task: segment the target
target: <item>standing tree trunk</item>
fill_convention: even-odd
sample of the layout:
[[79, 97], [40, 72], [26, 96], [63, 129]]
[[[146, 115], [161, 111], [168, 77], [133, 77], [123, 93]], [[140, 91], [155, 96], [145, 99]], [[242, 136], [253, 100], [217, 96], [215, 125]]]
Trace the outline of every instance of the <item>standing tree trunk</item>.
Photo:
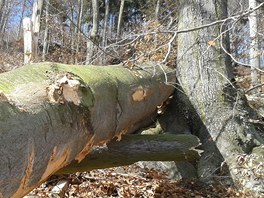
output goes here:
[[40, 21], [43, 5], [43, 1], [45, 0], [35, 0], [33, 5], [32, 20], [32, 24], [33, 38], [32, 36], [33, 42], [33, 59], [35, 59], [37, 55], [38, 51], [38, 43], [40, 27]]
[[21, 32], [22, 22], [23, 22], [24, 14], [26, 6], [26, 0], [24, 0], [22, 10], [21, 16], [18, 29], [17, 40], [19, 40]]
[[[4, 25], [2, 24], [3, 10], [5, 4], [5, 0], [0, 0], [0, 26]], [[3, 39], [3, 37], [1, 33], [1, 27], [0, 30], [0, 49], [2, 47]]]
[[161, 1], [160, 3], [160, 0], [157, 0], [155, 11], [155, 18], [158, 22], [159, 18], [160, 6]]
[[33, 44], [32, 43], [32, 22], [30, 18], [27, 17], [23, 19], [23, 29], [24, 45], [24, 64], [28, 64], [32, 62], [32, 53], [33, 49], [32, 48]]
[[5, 5], [5, 0], [0, 0], [0, 19], [1, 19], [3, 11], [4, 3]]
[[92, 7], [93, 17], [92, 30], [89, 38], [87, 42], [87, 50], [86, 65], [91, 64], [93, 55], [94, 55], [94, 47], [97, 42], [98, 44], [98, 34], [99, 16], [99, 9], [98, 0], [92, 0]]
[[43, 42], [43, 46], [42, 57], [43, 61], [45, 61], [47, 52], [48, 52], [48, 44], [49, 28], [49, 0], [46, 0], [45, 18], [45, 29]]
[[[243, 94], [236, 90], [228, 78], [226, 60], [227, 56], [221, 49], [220, 42], [225, 42], [226, 38], [215, 40], [220, 33], [220, 27], [212, 26], [179, 34], [178, 39], [178, 53], [177, 78], [186, 96], [179, 93], [179, 96], [185, 104], [190, 106], [182, 111], [190, 111], [187, 115], [192, 124], [190, 125], [191, 131], [201, 139], [204, 152], [198, 165], [198, 175], [205, 180], [214, 178], [221, 169], [221, 163], [224, 161], [229, 168], [230, 175], [233, 181], [236, 185], [255, 190], [260, 190], [264, 180], [264, 170], [263, 166], [259, 168], [260, 174], [258, 179], [253, 169], [246, 172], [241, 161], [244, 156], [251, 157], [256, 149], [252, 148], [259, 146], [263, 141], [250, 121], [250, 117], [253, 113], [247, 104]], [[178, 26], [179, 30], [198, 27], [226, 17], [227, 11], [226, 7], [227, 1], [225, 0], [220, 1], [206, 0], [197, 1], [193, 0], [180, 0], [180, 5], [179, 22]], [[261, 163], [263, 160], [263, 155], [259, 155], [254, 159], [252, 158], [252, 164]]]
[[[109, 16], [109, 0], [105, 0], [105, 9], [104, 24], [103, 28], [102, 43], [102, 47], [105, 47], [107, 44], [107, 38], [106, 38], [108, 26]], [[103, 51], [103, 54], [100, 60], [100, 64], [103, 64], [105, 59], [105, 54]]]
[[76, 50], [75, 63], [76, 65], [78, 61], [78, 56], [80, 45], [80, 38], [81, 26], [82, 22], [83, 10], [83, 0], [79, 0], [79, 8], [78, 12], [77, 25], [76, 31], [77, 35]]
[[117, 28], [117, 38], [119, 38], [121, 33], [121, 29], [123, 17], [124, 8], [124, 4], [125, 0], [121, 0], [120, 9], [119, 10], [119, 14]]
[[10, 18], [11, 6], [11, 2], [12, 4], [11, 0], [8, 1], [4, 4], [2, 5], [6, 6], [2, 8], [2, 18], [0, 20], [1, 20], [0, 25], [1, 25], [0, 28], [0, 32], [3, 33], [5, 32], [6, 26], [8, 22], [9, 16]]
[[[251, 86], [254, 87], [260, 83], [259, 76], [258, 78], [258, 73], [259, 73], [257, 69], [260, 67], [259, 50], [259, 45], [257, 31], [258, 33], [258, 20], [257, 15], [258, 11], [256, 10], [249, 15], [249, 23], [250, 41], [250, 52], [249, 50], [250, 56], [250, 60], [249, 62], [251, 66]], [[255, 0], [249, 0], [249, 8], [253, 9], [253, 8], [257, 7], [257, 1]], [[252, 92], [257, 93], [260, 91], [260, 88], [257, 88], [252, 91]]]

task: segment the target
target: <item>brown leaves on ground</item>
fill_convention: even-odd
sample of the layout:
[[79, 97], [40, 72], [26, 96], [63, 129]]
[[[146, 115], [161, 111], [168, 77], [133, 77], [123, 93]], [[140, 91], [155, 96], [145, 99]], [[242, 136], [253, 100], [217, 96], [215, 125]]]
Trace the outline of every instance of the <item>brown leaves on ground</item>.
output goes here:
[[[54, 176], [50, 178], [50, 180], [43, 184], [38, 188], [32, 191], [29, 195], [40, 197], [78, 197], [82, 198], [89, 197], [121, 197], [128, 198], [132, 197], [145, 198], [171, 198], [224, 198], [222, 197], [231, 198], [261, 198], [261, 195], [256, 195], [245, 191], [241, 192], [226, 186], [220, 185], [207, 185], [197, 180], [187, 181], [180, 181], [178, 182], [167, 179], [165, 174], [157, 171], [146, 169], [142, 169], [134, 164], [130, 166], [113, 168], [101, 170], [97, 170], [83, 173], [72, 174], [60, 176]], [[57, 183], [62, 180], [66, 180], [68, 183], [67, 188], [63, 194], [55, 195], [51, 191]]]

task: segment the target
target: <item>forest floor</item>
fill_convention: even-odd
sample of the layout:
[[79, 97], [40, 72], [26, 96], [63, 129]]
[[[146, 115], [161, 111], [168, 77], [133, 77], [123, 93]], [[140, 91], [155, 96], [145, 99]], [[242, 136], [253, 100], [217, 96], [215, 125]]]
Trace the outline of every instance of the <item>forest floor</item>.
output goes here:
[[88, 172], [57, 176], [53, 176], [46, 182], [34, 190], [23, 198], [32, 198], [45, 197], [54, 198], [65, 197], [92, 198], [96, 197], [100, 198], [113, 197], [121, 197], [128, 198], [132, 197], [143, 198], [238, 198], [263, 198], [264, 195], [259, 195], [244, 191], [239, 191], [233, 188], [221, 184], [207, 185], [197, 180], [181, 181], [175, 181], [168, 179], [165, 173], [163, 172], [141, 168], [135, 164], [129, 166], [105, 169], [101, 170], [96, 170]]

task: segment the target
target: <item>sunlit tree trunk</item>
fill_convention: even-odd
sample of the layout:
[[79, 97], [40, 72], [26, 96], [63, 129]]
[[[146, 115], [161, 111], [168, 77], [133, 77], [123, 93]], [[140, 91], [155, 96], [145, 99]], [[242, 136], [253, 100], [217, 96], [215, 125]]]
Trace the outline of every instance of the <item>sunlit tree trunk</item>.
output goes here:
[[121, 33], [122, 23], [123, 19], [124, 5], [125, 0], [121, 0], [121, 2], [120, 6], [118, 19], [117, 30], [117, 38], [119, 38]]
[[20, 36], [21, 32], [21, 29], [24, 16], [24, 14], [26, 6], [26, 0], [24, 0], [22, 8], [22, 11], [20, 20], [18, 30], [17, 36], [17, 40], [19, 40], [19, 39], [21, 35]]
[[23, 19], [23, 31], [24, 47], [24, 64], [28, 64], [32, 62], [32, 58], [33, 46], [32, 41], [33, 43], [32, 36], [33, 38], [32, 32], [33, 34], [32, 27], [32, 22], [30, 18], [27, 17]]
[[97, 45], [98, 41], [98, 34], [99, 16], [99, 9], [98, 0], [92, 0], [92, 5], [93, 19], [92, 28], [89, 39], [87, 41], [87, 50], [86, 65], [91, 64], [94, 53], [94, 48], [96, 43]]
[[40, 20], [43, 7], [43, 1], [45, 0], [35, 0], [33, 6], [32, 18], [32, 22], [33, 40], [33, 59], [35, 59], [37, 55], [38, 51], [38, 43], [40, 27]]
[[[108, 26], [109, 16], [109, 0], [105, 0], [105, 9], [104, 24], [103, 30], [102, 41], [102, 47], [105, 47], [107, 44], [107, 38], [106, 38]], [[103, 54], [100, 60], [100, 64], [104, 64], [103, 63], [105, 59], [105, 54], [103, 51]]]
[[160, 0], [157, 0], [155, 12], [155, 18], [158, 22], [159, 18], [160, 6], [161, 1], [160, 3]]
[[4, 7], [2, 9], [2, 16], [0, 24], [1, 25], [0, 28], [0, 32], [3, 33], [5, 32], [7, 23], [8, 23], [8, 20], [10, 16], [11, 9], [11, 5], [12, 1], [10, 0], [9, 1], [5, 2], [7, 3], [3, 2], [4, 4], [3, 3]]
[[76, 32], [77, 34], [76, 49], [75, 64], [77, 64], [78, 60], [78, 56], [80, 45], [80, 36], [81, 28], [83, 13], [83, 0], [79, 0], [78, 5], [79, 3], [78, 7], [79, 7], [78, 13], [77, 24]]
[[[250, 171], [241, 165], [240, 157], [245, 156], [250, 157], [249, 154], [256, 154], [252, 164], [257, 164], [264, 160], [263, 155], [255, 153], [256, 149], [263, 143], [263, 139], [259, 135], [250, 120], [255, 115], [249, 107], [243, 94], [236, 90], [230, 81], [228, 73], [227, 56], [222, 50], [220, 42], [225, 43], [226, 39], [221, 37], [217, 38], [220, 33], [220, 27], [213, 26], [183, 33], [178, 35], [178, 52], [177, 77], [183, 90], [186, 95], [179, 93], [179, 101], [181, 101], [186, 105], [184, 111], [191, 123], [190, 125], [191, 131], [201, 139], [204, 152], [198, 165], [198, 175], [205, 180], [222, 179], [216, 176], [222, 168], [221, 163], [225, 162], [228, 168], [232, 180], [235, 184], [244, 188], [250, 188], [254, 190], [263, 189], [263, 183], [254, 183], [255, 179], [255, 174], [252, 168]], [[226, 0], [219, 1], [207, 0], [195, 1], [197, 0], [181, 0], [180, 5], [179, 22], [178, 26], [179, 30], [198, 27], [226, 17]], [[264, 166], [258, 170], [264, 176]], [[263, 182], [263, 176], [258, 179]], [[244, 177], [246, 173], [249, 177]]]
[[43, 46], [42, 57], [43, 61], [45, 61], [47, 52], [48, 52], [48, 45], [49, 29], [49, 0], [46, 0], [45, 18], [45, 29], [43, 42]]
[[[251, 86], [254, 87], [260, 83], [260, 78], [259, 80], [258, 73], [259, 73], [257, 69], [260, 67], [259, 50], [258, 34], [258, 16], [257, 18], [258, 11], [253, 11], [249, 16], [249, 22], [250, 42], [250, 51], [249, 49], [250, 56], [250, 60], [249, 62], [251, 66]], [[249, 0], [249, 8], [253, 9], [253, 8], [257, 7], [257, 1], [255, 0]], [[251, 91], [254, 93], [258, 93], [260, 90], [260, 88], [257, 88]]]

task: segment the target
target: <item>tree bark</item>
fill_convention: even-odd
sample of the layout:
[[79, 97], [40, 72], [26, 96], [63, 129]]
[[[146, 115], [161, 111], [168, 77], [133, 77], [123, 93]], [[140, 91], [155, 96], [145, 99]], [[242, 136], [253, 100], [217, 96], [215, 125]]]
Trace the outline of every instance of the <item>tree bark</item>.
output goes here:
[[159, 19], [160, 9], [160, 4], [161, 4], [160, 0], [157, 0], [156, 4], [155, 13], [155, 18], [158, 22]]
[[94, 47], [97, 42], [98, 44], [98, 34], [99, 16], [99, 9], [98, 0], [92, 0], [92, 7], [93, 17], [92, 30], [89, 38], [87, 42], [87, 50], [86, 65], [91, 64], [94, 53]]
[[117, 30], [117, 38], [119, 38], [121, 33], [121, 29], [123, 17], [124, 7], [125, 0], [121, 0], [121, 2], [120, 6], [118, 19]]
[[139, 161], [176, 161], [174, 162], [185, 161], [194, 162], [199, 159], [199, 153], [197, 150], [193, 149], [199, 145], [199, 141], [197, 137], [192, 135], [174, 135], [170, 134], [152, 135], [138, 135], [134, 134], [124, 136], [121, 141], [112, 140], [107, 146], [99, 147], [94, 147], [91, 152], [87, 155], [83, 161], [79, 163], [75, 161], [58, 171], [56, 174], [74, 173], [84, 171], [88, 171], [96, 169], [102, 169], [112, 167], [123, 166], [132, 164]]
[[45, 0], [35, 0], [33, 5], [32, 20], [32, 29], [33, 33], [32, 38], [33, 40], [32, 45], [33, 43], [32, 49], [33, 47], [32, 56], [34, 60], [37, 56], [38, 50], [38, 43], [40, 27], [40, 20], [43, 7], [43, 1]]
[[[108, 27], [109, 15], [109, 0], [105, 0], [105, 10], [104, 23], [102, 37], [102, 46], [103, 48], [106, 47], [107, 43], [107, 36], [106, 38], [107, 34]], [[100, 59], [100, 64], [102, 65], [104, 63], [105, 59], [105, 52], [103, 52], [103, 54]]]
[[77, 26], [76, 30], [77, 36], [76, 49], [75, 64], [79, 63], [78, 62], [78, 55], [80, 47], [80, 37], [81, 27], [83, 15], [83, 0], [79, 0], [78, 3], [79, 10], [78, 11]]
[[49, 13], [49, 0], [46, 0], [45, 18], [45, 28], [43, 42], [42, 60], [45, 61], [47, 52], [48, 52], [48, 45], [49, 29], [49, 16], [50, 18]]
[[17, 40], [19, 40], [21, 35], [20, 36], [21, 32], [21, 29], [24, 16], [24, 14], [26, 6], [26, 0], [24, 0], [23, 3], [22, 11], [20, 20], [18, 29]]
[[32, 42], [33, 33], [32, 30], [32, 23], [30, 19], [30, 18], [27, 17], [23, 19], [23, 31], [24, 47], [24, 64], [28, 64], [32, 62], [33, 43]]
[[169, 82], [175, 81], [175, 74], [169, 69], [164, 67], [162, 71], [159, 67], [153, 72], [153, 64], [141, 65], [146, 69], [132, 70], [119, 66], [100, 67], [90, 66], [74, 66], [51, 63], [43, 63], [39, 64], [32, 64], [0, 75], [0, 148], [1, 152], [0, 169], [0, 197], [20, 197], [24, 195], [57, 171], [75, 160], [80, 163], [94, 146], [103, 146], [115, 137], [122, 139], [120, 135], [131, 133], [140, 128], [146, 126], [153, 121], [157, 113], [157, 108], [175, 89], [171, 86], [165, 84], [165, 70]]
[[[253, 148], [262, 145], [263, 141], [250, 121], [254, 114], [247, 104], [246, 100], [243, 94], [236, 90], [228, 78], [226, 56], [221, 49], [220, 42], [225, 42], [225, 38], [215, 40], [220, 34], [220, 27], [213, 26], [178, 35], [178, 54], [177, 77], [183, 90], [186, 95], [179, 93], [179, 99], [186, 105], [183, 110], [191, 123], [190, 125], [191, 131], [201, 139], [204, 152], [198, 165], [198, 173], [200, 177], [206, 180], [215, 178], [222, 167], [221, 164], [224, 161], [227, 165], [233, 181], [236, 185], [255, 190], [259, 190], [263, 184], [264, 178], [264, 168], [260, 167], [260, 176], [256, 179], [253, 170], [247, 172], [248, 178], [241, 165], [240, 156], [252, 157], [253, 152]], [[179, 22], [178, 26], [179, 30], [198, 27], [226, 17], [226, 1], [200, 0], [202, 1], [186, 0], [180, 0], [180, 7]], [[261, 163], [264, 157], [260, 155], [259, 157], [251, 160]], [[250, 186], [255, 182], [256, 186]], [[220, 179], [220, 176], [215, 179]]]
[[[256, 10], [249, 15], [249, 23], [250, 41], [250, 48], [249, 50], [250, 60], [249, 62], [251, 66], [251, 87], [254, 87], [260, 84], [260, 80], [258, 76], [259, 73], [257, 69], [259, 69], [260, 65], [259, 53], [258, 30], [258, 20], [257, 15], [258, 11]], [[257, 7], [257, 1], [255, 0], [249, 0], [249, 8], [253, 9], [253, 8]], [[257, 93], [259, 93], [261, 89], [259, 88], [257, 88], [252, 91], [252, 92]]]

